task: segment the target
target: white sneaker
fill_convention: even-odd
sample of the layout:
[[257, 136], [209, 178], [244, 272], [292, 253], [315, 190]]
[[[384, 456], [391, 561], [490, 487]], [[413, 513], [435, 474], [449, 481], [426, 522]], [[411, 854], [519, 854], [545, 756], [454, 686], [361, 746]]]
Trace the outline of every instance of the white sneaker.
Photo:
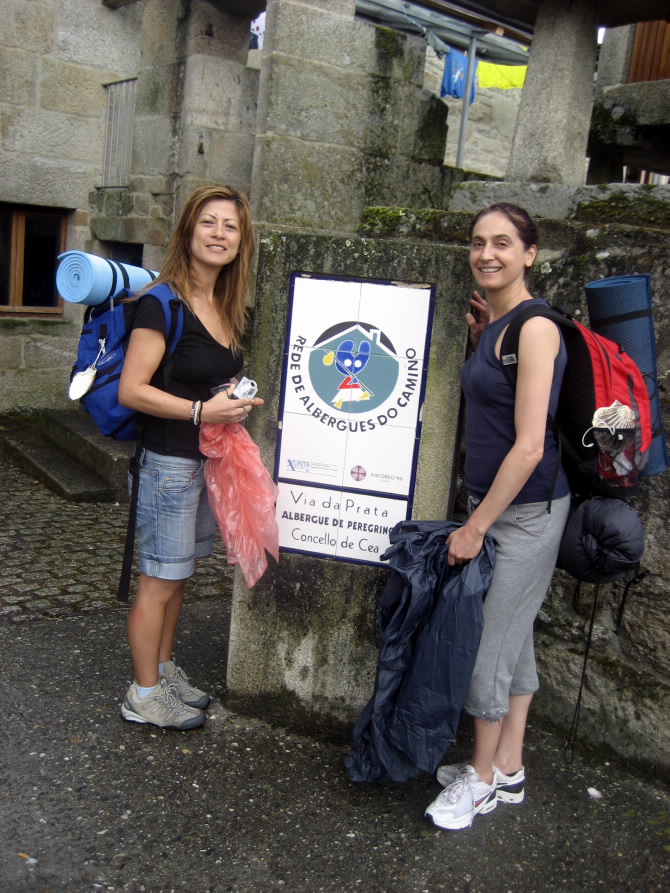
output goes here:
[[524, 799], [524, 792], [525, 772], [523, 767], [515, 773], [508, 775], [504, 773], [494, 765], [493, 767], [495, 775], [497, 795], [499, 801], [507, 803], [521, 803]]
[[[519, 804], [524, 800], [524, 792], [525, 772], [523, 767], [515, 773], [507, 775], [494, 765], [493, 768], [496, 780], [497, 797], [500, 802]], [[460, 777], [475, 772], [474, 768], [469, 763], [457, 763], [459, 764], [444, 765], [439, 767], [436, 774], [437, 781], [444, 787], [448, 786]]]
[[462, 775], [467, 775], [475, 772], [474, 768], [468, 763], [459, 763], [457, 764], [445, 765], [438, 767], [436, 775], [437, 781], [445, 788]]
[[492, 784], [487, 784], [481, 780], [475, 771], [461, 775], [441, 792], [438, 796], [427, 808], [425, 814], [437, 827], [448, 830], [457, 830], [469, 827], [477, 814], [485, 814], [495, 809], [497, 805], [496, 783], [495, 775]]

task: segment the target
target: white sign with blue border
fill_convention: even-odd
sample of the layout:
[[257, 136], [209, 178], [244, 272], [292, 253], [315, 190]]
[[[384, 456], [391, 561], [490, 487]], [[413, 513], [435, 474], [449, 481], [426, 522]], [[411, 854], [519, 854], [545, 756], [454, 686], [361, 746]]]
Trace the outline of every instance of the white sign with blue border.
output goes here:
[[275, 478], [279, 486], [277, 510], [281, 549], [350, 561], [377, 564], [389, 544], [388, 531], [399, 521], [410, 517], [415, 479], [435, 291], [432, 285], [319, 276], [297, 273], [292, 276], [289, 324], [285, 350]]

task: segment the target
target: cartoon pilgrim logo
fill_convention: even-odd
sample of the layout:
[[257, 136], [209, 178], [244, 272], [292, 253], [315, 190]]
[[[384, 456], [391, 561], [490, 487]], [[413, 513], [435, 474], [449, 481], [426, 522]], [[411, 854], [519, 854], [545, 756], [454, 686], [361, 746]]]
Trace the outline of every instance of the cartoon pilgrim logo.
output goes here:
[[399, 376], [399, 363], [393, 346], [387, 336], [376, 327], [363, 322], [342, 322], [328, 329], [317, 338], [310, 352], [309, 373], [312, 384], [319, 397], [333, 408], [345, 414], [370, 412], [383, 405], [393, 392]]

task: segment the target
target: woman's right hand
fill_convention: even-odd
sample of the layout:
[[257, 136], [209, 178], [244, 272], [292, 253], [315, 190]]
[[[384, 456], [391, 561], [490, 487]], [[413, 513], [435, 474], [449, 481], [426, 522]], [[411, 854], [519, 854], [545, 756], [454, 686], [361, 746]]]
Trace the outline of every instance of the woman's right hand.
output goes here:
[[468, 325], [470, 339], [473, 349], [477, 349], [482, 334], [489, 320], [489, 312], [486, 300], [482, 297], [478, 291], [474, 290], [470, 302], [472, 308], [472, 312], [467, 312], [465, 317]]
[[257, 396], [251, 399], [234, 399], [228, 395], [234, 390], [233, 386], [227, 391], [221, 391], [203, 404], [200, 418], [201, 422], [217, 424], [239, 424], [244, 422], [254, 407], [262, 405], [265, 401]]

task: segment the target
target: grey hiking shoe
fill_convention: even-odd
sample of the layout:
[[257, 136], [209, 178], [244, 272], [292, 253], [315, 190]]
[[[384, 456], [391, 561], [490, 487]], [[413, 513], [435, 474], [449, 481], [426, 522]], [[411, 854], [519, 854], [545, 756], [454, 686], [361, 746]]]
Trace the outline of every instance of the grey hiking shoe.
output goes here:
[[191, 685], [184, 671], [171, 660], [165, 663], [165, 671], [161, 676], [176, 688], [177, 695], [185, 705], [194, 708], [204, 710], [211, 701], [211, 697], [207, 694]]
[[201, 726], [205, 721], [205, 715], [203, 711], [189, 707], [183, 703], [177, 695], [176, 690], [167, 680], [161, 679], [151, 695], [143, 700], [139, 698], [134, 681], [128, 689], [121, 710], [123, 718], [131, 722], [152, 724], [163, 728], [177, 730], [186, 730]]

